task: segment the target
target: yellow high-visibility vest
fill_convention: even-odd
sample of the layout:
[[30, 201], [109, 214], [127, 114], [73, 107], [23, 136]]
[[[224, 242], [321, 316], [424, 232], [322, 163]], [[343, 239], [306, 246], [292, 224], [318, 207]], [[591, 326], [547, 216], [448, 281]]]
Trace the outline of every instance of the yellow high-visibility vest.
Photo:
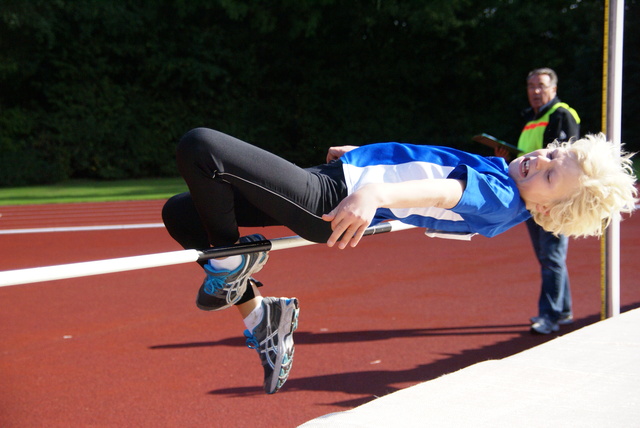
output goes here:
[[544, 115], [537, 119], [527, 122], [522, 131], [519, 138], [517, 147], [522, 151], [522, 155], [543, 148], [543, 139], [545, 130], [549, 122], [550, 115], [556, 111], [560, 107], [562, 107], [569, 111], [573, 116], [578, 124], [580, 123], [580, 119], [576, 111], [567, 104], [560, 102], [552, 106]]

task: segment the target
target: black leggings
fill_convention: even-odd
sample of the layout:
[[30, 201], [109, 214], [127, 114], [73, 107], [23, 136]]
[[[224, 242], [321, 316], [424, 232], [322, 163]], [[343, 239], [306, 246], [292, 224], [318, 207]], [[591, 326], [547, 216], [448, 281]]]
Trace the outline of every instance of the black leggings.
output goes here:
[[212, 246], [229, 245], [235, 243], [239, 237], [238, 227], [246, 227], [284, 225], [303, 238], [316, 242], [326, 242], [331, 233], [330, 224], [321, 219], [321, 215], [330, 212], [347, 194], [341, 162], [337, 161], [311, 168], [301, 168], [271, 153], [222, 133], [207, 128], [197, 128], [187, 133], [180, 141], [177, 151], [178, 168], [188, 186], [189, 191], [170, 198], [165, 204], [162, 214], [164, 223], [171, 236], [186, 249], [204, 249]]

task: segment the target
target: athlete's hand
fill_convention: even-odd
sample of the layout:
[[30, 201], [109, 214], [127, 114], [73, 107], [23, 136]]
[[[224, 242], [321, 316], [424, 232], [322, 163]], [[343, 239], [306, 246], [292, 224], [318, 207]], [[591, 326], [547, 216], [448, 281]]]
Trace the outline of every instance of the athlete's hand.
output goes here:
[[346, 198], [331, 212], [322, 216], [323, 220], [330, 222], [333, 232], [327, 242], [328, 247], [332, 247], [338, 242], [338, 248], [343, 249], [349, 245], [354, 248], [359, 242], [374, 216], [378, 205], [374, 186], [369, 185], [360, 189]]
[[333, 160], [339, 159], [342, 155], [354, 149], [358, 148], [358, 146], [339, 146], [335, 147], [330, 147], [327, 154], [326, 160], [327, 164]]

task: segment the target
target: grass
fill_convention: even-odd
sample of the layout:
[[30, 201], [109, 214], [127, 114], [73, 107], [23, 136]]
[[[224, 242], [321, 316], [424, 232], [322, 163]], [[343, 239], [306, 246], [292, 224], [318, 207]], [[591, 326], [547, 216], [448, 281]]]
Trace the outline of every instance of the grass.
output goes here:
[[[53, 185], [5, 188], [0, 188], [0, 205], [19, 205], [57, 203], [139, 200], [167, 199], [176, 194], [186, 191], [187, 187], [181, 178], [158, 178], [150, 179], [107, 181], [73, 180]], [[637, 175], [640, 170], [640, 158], [634, 166]]]
[[57, 203], [115, 201], [166, 199], [176, 194], [187, 190], [185, 183], [181, 178], [158, 178], [152, 179], [106, 181], [74, 180], [52, 185], [5, 188], [0, 188], [0, 205], [19, 205]]

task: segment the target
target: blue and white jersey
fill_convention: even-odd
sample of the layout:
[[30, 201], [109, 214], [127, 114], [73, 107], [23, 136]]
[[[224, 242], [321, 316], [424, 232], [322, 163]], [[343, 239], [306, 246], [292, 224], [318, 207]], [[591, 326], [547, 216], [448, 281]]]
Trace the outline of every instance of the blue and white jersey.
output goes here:
[[398, 220], [404, 223], [426, 228], [426, 234], [430, 236], [469, 239], [475, 234], [491, 237], [503, 232], [530, 217], [514, 181], [508, 175], [508, 166], [501, 157], [485, 157], [446, 147], [414, 145], [395, 143], [379, 143], [360, 147], [344, 154], [341, 159], [349, 195], [364, 185], [371, 183], [393, 183], [431, 178], [437, 179], [452, 178], [466, 181], [466, 187], [458, 204], [452, 209], [429, 207], [378, 209], [372, 225], [385, 220]]

